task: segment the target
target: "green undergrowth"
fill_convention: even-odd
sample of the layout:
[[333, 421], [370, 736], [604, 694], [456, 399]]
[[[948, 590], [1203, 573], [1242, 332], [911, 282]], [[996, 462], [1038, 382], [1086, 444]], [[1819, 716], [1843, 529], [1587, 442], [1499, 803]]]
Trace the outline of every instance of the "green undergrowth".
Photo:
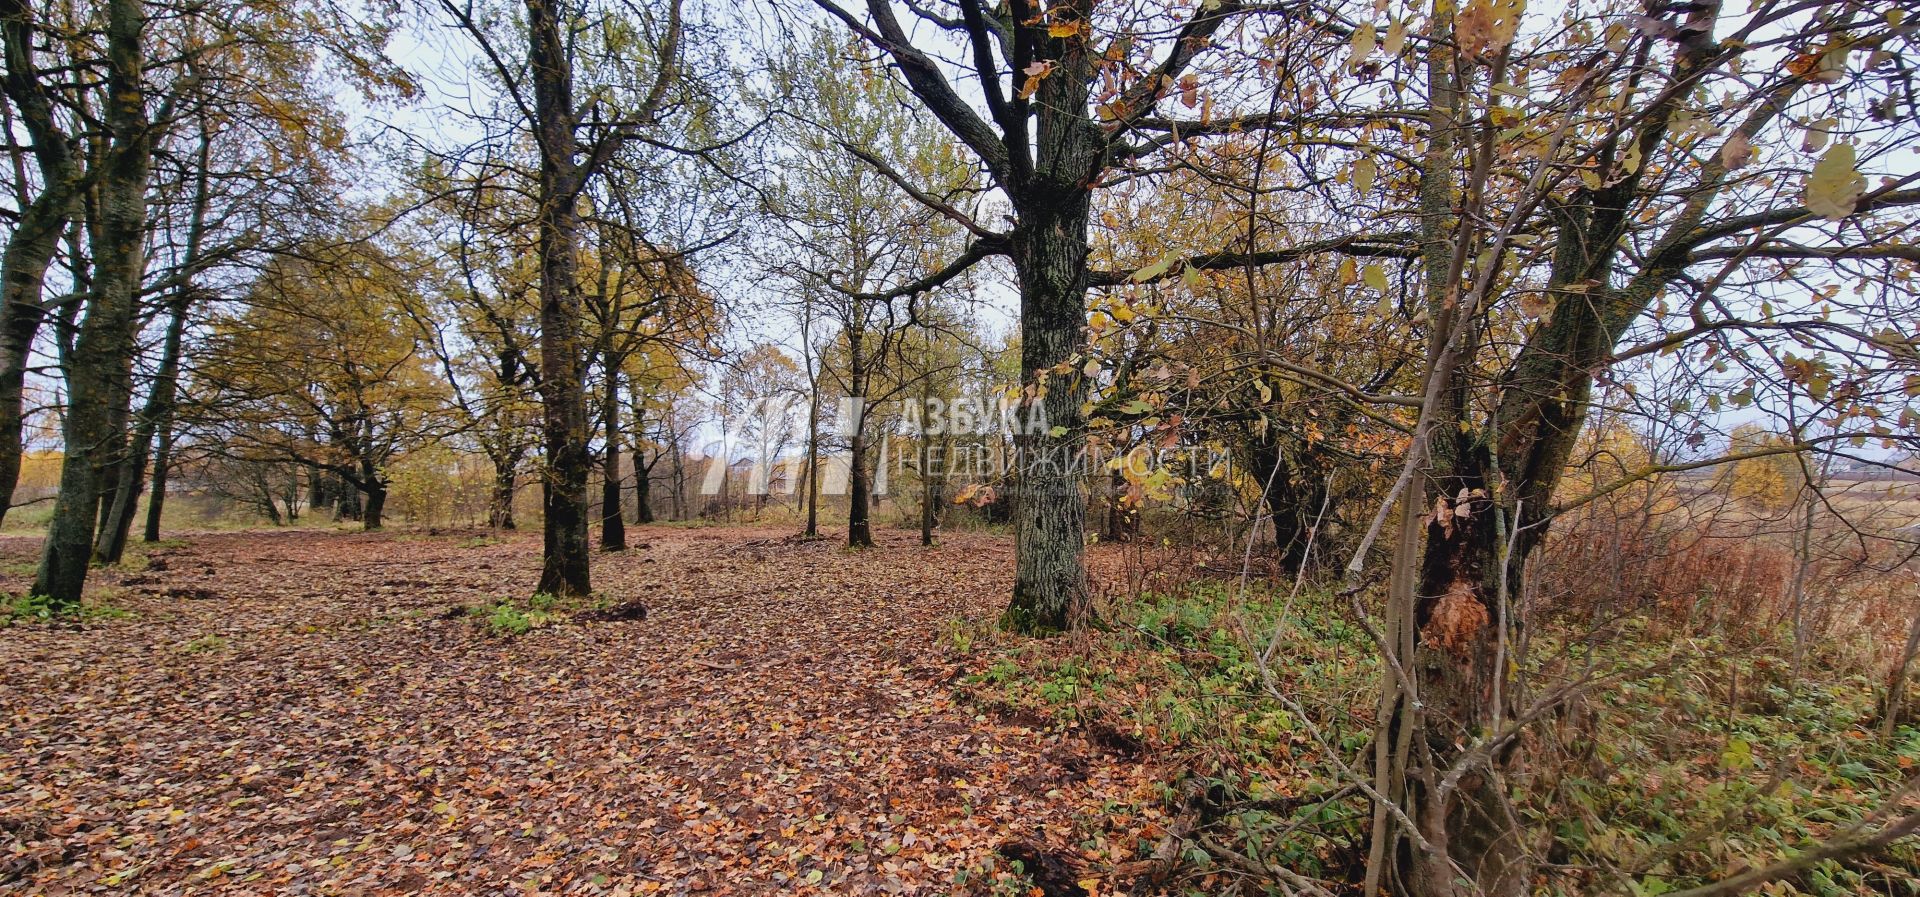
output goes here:
[[[1681, 635], [1628, 617], [1601, 634], [1570, 638], [1550, 625], [1539, 626], [1520, 671], [1528, 695], [1548, 694], [1574, 679], [1598, 674], [1597, 685], [1555, 708], [1529, 730], [1508, 780], [1538, 868], [1536, 893], [1659, 895], [1792, 857], [1815, 842], [1834, 837], [1894, 796], [1920, 764], [1920, 730], [1902, 726], [1890, 742], [1877, 733], [1876, 682], [1812, 653], [1795, 687], [1783, 646], [1749, 633], [1741, 644]], [[1246, 894], [1259, 866], [1286, 868], [1350, 890], [1364, 867], [1369, 807], [1350, 782], [1367, 771], [1381, 669], [1372, 640], [1345, 604], [1321, 593], [1288, 595], [1203, 582], [1113, 605], [1094, 628], [1052, 640], [1015, 640], [962, 624], [950, 625], [944, 639], [969, 670], [961, 689], [987, 710], [1080, 730], [1090, 739], [1167, 770], [1162, 809], [1177, 812], [1199, 783], [1208, 795], [1195, 836], [1183, 848], [1181, 885], [1206, 894], [1232, 884]], [[1827, 862], [1759, 892], [1784, 895], [1920, 894], [1920, 856], [1911, 840], [1879, 856]], [[1117, 865], [1148, 856], [1156, 845], [1138, 837], [1106, 858]]]
[[[1566, 869], [1554, 890], [1577, 895], [1611, 889], [1649, 897], [1714, 881], [1747, 868], [1787, 859], [1813, 843], [1839, 836], [1889, 801], [1920, 769], [1920, 730], [1902, 725], [1889, 740], [1878, 732], [1877, 684], [1861, 674], [1841, 672], [1815, 653], [1795, 684], [1785, 647], [1775, 643], [1730, 645], [1719, 637], [1678, 638], [1631, 619], [1608, 638], [1585, 640], [1575, 646], [1536, 646], [1536, 652], [1591, 661], [1596, 668], [1642, 671], [1595, 689], [1537, 730], [1521, 810], [1532, 827], [1543, 832], [1545, 857]], [[1759, 894], [1920, 894], [1920, 853], [1910, 839], [1880, 856], [1822, 863], [1804, 875], [1764, 886]], [[1909, 797], [1907, 813], [1920, 805]]]
[[60, 607], [45, 596], [0, 593], [0, 628], [36, 623], [84, 623], [126, 619], [133, 617], [133, 612], [118, 605], [112, 592], [107, 590], [85, 596], [77, 607]]
[[490, 604], [465, 608], [466, 615], [475, 620], [491, 636], [514, 637], [562, 623], [583, 612], [608, 608], [613, 604], [610, 599], [597, 594], [589, 598], [568, 598], [542, 592], [524, 599], [502, 598]]

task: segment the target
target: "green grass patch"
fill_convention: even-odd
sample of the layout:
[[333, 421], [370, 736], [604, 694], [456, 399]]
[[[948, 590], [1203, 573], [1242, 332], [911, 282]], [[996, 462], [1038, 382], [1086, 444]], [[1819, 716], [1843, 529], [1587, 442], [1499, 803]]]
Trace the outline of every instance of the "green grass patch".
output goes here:
[[223, 636], [215, 634], [205, 634], [179, 644], [179, 649], [182, 653], [193, 654], [207, 654], [225, 650], [231, 646], [230, 640]]
[[[1678, 635], [1628, 617], [1598, 636], [1573, 638], [1547, 624], [1536, 628], [1522, 672], [1530, 694], [1540, 695], [1591, 670], [1616, 677], [1536, 724], [1507, 779], [1543, 874], [1536, 893], [1570, 895], [1609, 892], [1654, 895], [1716, 881], [1746, 868], [1776, 862], [1844, 831], [1893, 796], [1920, 768], [1920, 730], [1903, 726], [1890, 742], [1875, 733], [1877, 684], [1838, 657], [1812, 652], [1798, 683], [1790, 682], [1786, 648], [1766, 633], [1762, 644]], [[1237, 854], [1332, 882], [1354, 882], [1364, 861], [1370, 808], [1357, 792], [1337, 793], [1369, 765], [1381, 668], [1373, 643], [1347, 605], [1319, 592], [1295, 596], [1202, 582], [1173, 593], [1149, 595], [1108, 608], [1101, 626], [1079, 635], [1040, 641], [1007, 639], [951, 622], [942, 640], [970, 670], [961, 688], [982, 707], [1083, 731], [1095, 742], [1132, 741], [1141, 754], [1172, 768], [1162, 797], [1176, 803], [1178, 780], [1197, 776], [1221, 811], [1204, 825], [1205, 836]], [[1789, 895], [1920, 894], [1920, 852], [1911, 838], [1879, 857], [1826, 863], [1762, 892]], [[1191, 843], [1183, 860], [1195, 876], [1240, 876], [1228, 858]], [[1144, 856], [1155, 846], [1141, 841], [1108, 856], [1118, 864]]]
[[500, 637], [515, 637], [567, 621], [577, 613], [611, 607], [611, 600], [601, 595], [579, 599], [569, 599], [547, 593], [537, 593], [523, 600], [502, 598], [489, 605], [468, 608], [468, 615], [476, 620], [488, 635]]
[[36, 623], [75, 622], [93, 622], [128, 619], [135, 616], [133, 612], [115, 603], [116, 594], [109, 590], [102, 590], [97, 593], [86, 595], [77, 607], [61, 608], [45, 596], [0, 593], [0, 628]]

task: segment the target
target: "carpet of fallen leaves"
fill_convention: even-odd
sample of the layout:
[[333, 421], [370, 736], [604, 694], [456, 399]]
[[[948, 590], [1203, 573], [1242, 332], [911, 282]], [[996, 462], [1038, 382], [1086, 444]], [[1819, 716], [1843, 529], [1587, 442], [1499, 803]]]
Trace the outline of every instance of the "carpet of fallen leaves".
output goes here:
[[[531, 591], [539, 538], [289, 531], [199, 535], [154, 551], [146, 570], [95, 572], [100, 589], [131, 616], [74, 626], [18, 625], [0, 632], [0, 892], [206, 894], [677, 894], [986, 892], [1002, 846], [1037, 847], [1069, 862], [1079, 882], [1104, 895], [1136, 837], [1155, 837], [1151, 771], [1073, 736], [987, 713], [955, 697], [956, 663], [940, 645], [953, 620], [991, 620], [1009, 586], [1013, 545], [1001, 536], [954, 534], [934, 549], [892, 532], [871, 552], [780, 540], [787, 530], [646, 528], [636, 531], [634, 551], [596, 557], [595, 584], [610, 600], [645, 602], [645, 621], [566, 622], [509, 639], [452, 610]], [[23, 590], [36, 540], [0, 539], [0, 589]]]

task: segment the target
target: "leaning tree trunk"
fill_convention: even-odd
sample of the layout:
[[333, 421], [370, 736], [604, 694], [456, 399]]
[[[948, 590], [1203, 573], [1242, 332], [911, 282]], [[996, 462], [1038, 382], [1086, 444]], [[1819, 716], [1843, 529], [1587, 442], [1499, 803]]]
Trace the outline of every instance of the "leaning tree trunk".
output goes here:
[[113, 138], [105, 157], [94, 258], [96, 276], [68, 369], [69, 405], [63, 434], [65, 451], [61, 483], [33, 591], [63, 608], [79, 605], [91, 558], [105, 461], [122, 435], [113, 431], [114, 407], [123, 398], [118, 388], [132, 351], [134, 310], [144, 267], [146, 196], [152, 137], [141, 83], [143, 7], [139, 0], [111, 0], [107, 5], [107, 124]]
[[[143, 541], [150, 543], [161, 541], [161, 525], [167, 489], [167, 481], [170, 470], [173, 439], [172, 422], [170, 418], [161, 425], [158, 445], [154, 457], [151, 489], [147, 508]], [[318, 508], [318, 503], [312, 504], [310, 508]]]
[[0, 521], [4, 521], [18, 483], [23, 453], [24, 385], [33, 341], [45, 316], [44, 277], [72, 215], [78, 191], [70, 145], [55, 123], [48, 91], [33, 58], [35, 38], [29, 5], [21, 0], [0, 2], [0, 34], [4, 35], [6, 70], [1, 81], [29, 136], [41, 176], [41, 192], [23, 207], [13, 225], [0, 266]]
[[68, 215], [65, 201], [57, 208], [51, 208], [44, 194], [22, 213], [0, 263], [0, 283], [5, 284], [0, 306], [0, 521], [4, 521], [18, 483], [24, 448], [24, 386], [32, 345], [44, 316], [44, 275], [52, 259]]
[[557, 596], [584, 597], [591, 593], [587, 485], [591, 465], [585, 404], [582, 350], [578, 330], [582, 312], [577, 280], [577, 249], [581, 224], [577, 203], [584, 179], [577, 157], [577, 146], [571, 65], [563, 42], [557, 5], [547, 0], [526, 0], [530, 71], [533, 84], [535, 137], [540, 149], [540, 171], [536, 215], [540, 272], [541, 374], [539, 386], [543, 407], [544, 466], [543, 471], [544, 541], [542, 570], [536, 590]]
[[627, 546], [622, 504], [622, 479], [620, 469], [620, 444], [621, 434], [617, 368], [609, 366], [603, 401], [603, 412], [605, 420], [605, 442], [602, 470], [601, 550], [610, 552], [623, 551]]
[[1920, 610], [1916, 610], [1910, 622], [1904, 646], [1888, 674], [1887, 687], [1884, 697], [1880, 727], [1880, 733], [1883, 740], [1891, 741], [1906, 709], [1906, 696], [1910, 674], [1916, 656], [1920, 654]]
[[[114, 493], [107, 527], [101, 531], [95, 553], [97, 560], [107, 563], [118, 563], [123, 554], [134, 518], [137, 498], [142, 490], [148, 462], [157, 433], [170, 427], [174, 413], [182, 338], [188, 309], [188, 298], [184, 292], [169, 301], [169, 318], [160, 361], [148, 399], [140, 414], [132, 444], [121, 466], [120, 478]], [[297, 515], [290, 495], [288, 516], [293, 519]]]

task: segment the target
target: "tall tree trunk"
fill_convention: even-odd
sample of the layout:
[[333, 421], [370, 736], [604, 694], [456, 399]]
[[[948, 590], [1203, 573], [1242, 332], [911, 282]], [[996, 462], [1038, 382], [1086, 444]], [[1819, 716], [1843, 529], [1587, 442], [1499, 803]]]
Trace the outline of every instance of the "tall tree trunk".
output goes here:
[[[1048, 373], [1069, 360], [1084, 344], [1089, 195], [1080, 185], [1035, 191], [1023, 199], [1011, 242], [1021, 295], [1023, 377], [1027, 387], [1026, 414], [1015, 440], [1016, 575], [1012, 599], [1001, 623], [1006, 628], [1029, 635], [1048, 635], [1066, 630], [1084, 598], [1086, 586], [1082, 557], [1086, 514], [1078, 471], [1085, 438], [1081, 408], [1088, 387], [1078, 374], [1061, 377]], [[1037, 409], [1031, 395], [1036, 386], [1045, 388]], [[1049, 138], [1043, 123], [1042, 143]]]
[[818, 538], [818, 500], [819, 496], [818, 453], [820, 394], [817, 376], [810, 385], [808, 416], [808, 426], [805, 461], [806, 477], [805, 491], [806, 513], [806, 523], [803, 535], [807, 538]]
[[873, 547], [870, 522], [872, 500], [871, 485], [865, 463], [866, 448], [863, 427], [864, 408], [856, 406], [854, 431], [849, 441], [849, 500], [848, 547]]
[[862, 334], [858, 327], [849, 327], [846, 334], [849, 351], [848, 383], [850, 388], [852, 412], [849, 437], [849, 494], [848, 543], [850, 547], [873, 547], [870, 523], [871, 509], [871, 485], [865, 465], [866, 392], [868, 373], [865, 359], [862, 355]]
[[23, 456], [24, 384], [33, 342], [45, 315], [43, 279], [74, 211], [80, 187], [68, 141], [53, 119], [50, 99], [33, 58], [35, 39], [30, 9], [23, 0], [0, 0], [0, 39], [4, 40], [6, 70], [1, 81], [31, 139], [42, 182], [40, 193], [24, 203], [0, 260], [0, 522], [4, 521], [17, 486]]
[[934, 542], [934, 531], [937, 521], [937, 504], [940, 497], [936, 482], [930, 470], [932, 462], [931, 437], [923, 433], [921, 437], [920, 456], [919, 460], [922, 485], [921, 510], [921, 541], [923, 546], [932, 546]]
[[671, 499], [672, 512], [675, 520], [684, 520], [687, 516], [685, 496], [686, 482], [684, 462], [684, 455], [681, 448], [679, 435], [670, 429], [672, 461], [671, 468], [673, 487]]
[[[874, 527], [871, 522], [874, 511], [874, 485], [866, 474], [866, 383], [868, 372], [865, 355], [860, 355], [863, 334], [858, 327], [848, 327], [847, 332], [847, 387], [852, 393], [852, 412], [851, 431], [847, 436], [847, 546], [852, 547], [874, 547]], [[863, 317], [857, 313], [851, 318], [858, 322]]]
[[[107, 563], [119, 563], [128, 538], [156, 432], [170, 427], [175, 412], [182, 337], [193, 294], [191, 283], [178, 289], [167, 303], [168, 319], [159, 365], [135, 433], [117, 473], [115, 486], [95, 549], [95, 559]], [[210, 197], [208, 172], [212, 139], [204, 117], [199, 122], [194, 193], [183, 261], [184, 272], [190, 277], [202, 264], [201, 252], [206, 229], [206, 214]], [[290, 521], [297, 518], [297, 468], [288, 498], [287, 515]]]
[[504, 463], [497, 458], [494, 463], [494, 477], [489, 507], [488, 525], [491, 529], [512, 530], [516, 528], [513, 512], [513, 502], [517, 487], [517, 461], [510, 460]]
[[921, 488], [920, 528], [922, 546], [931, 547], [934, 543], [933, 531], [937, 522], [937, 509], [938, 493], [932, 468], [933, 462], [932, 435], [925, 421], [933, 400], [931, 377], [923, 375], [920, 379], [919, 404], [919, 418], [921, 422], [918, 433], [917, 462]]
[[[161, 425], [158, 435], [158, 444], [154, 456], [151, 489], [147, 507], [143, 541], [149, 543], [161, 541], [161, 526], [167, 489], [167, 482], [170, 471], [173, 436], [172, 418], [170, 414]], [[309, 508], [316, 508], [320, 505], [314, 503]]]
[[63, 434], [65, 450], [61, 483], [33, 591], [64, 608], [78, 607], [86, 579], [101, 496], [104, 466], [122, 435], [113, 431], [114, 406], [124, 399], [119, 386], [132, 354], [134, 311], [143, 271], [147, 184], [153, 139], [142, 87], [144, 9], [140, 0], [108, 0], [106, 29], [108, 62], [106, 116], [111, 139], [100, 189], [98, 238], [94, 246], [95, 281], [69, 366], [69, 405]]
[[541, 311], [541, 391], [545, 456], [543, 487], [544, 521], [543, 568], [536, 588], [541, 593], [581, 598], [591, 593], [587, 485], [590, 468], [582, 357], [578, 328], [582, 313], [577, 280], [577, 248], [581, 224], [577, 204], [585, 178], [579, 164], [571, 66], [555, 0], [528, 0], [529, 60], [534, 94], [533, 125], [541, 159], [536, 215], [539, 250]]
[[[106, 563], [118, 563], [123, 554], [135, 514], [137, 499], [144, 486], [147, 464], [157, 433], [171, 426], [175, 405], [181, 346], [189, 302], [188, 294], [183, 292], [169, 300], [169, 317], [158, 368], [148, 399], [140, 414], [132, 444], [121, 466], [121, 472], [108, 517], [109, 524], [100, 534], [95, 552], [96, 560]], [[293, 496], [289, 496], [289, 518], [294, 518]]]
[[650, 502], [652, 469], [658, 462], [661, 454], [656, 450], [652, 461], [645, 461], [644, 443], [646, 429], [645, 406], [638, 379], [630, 380], [629, 388], [633, 411], [633, 423], [631, 428], [634, 438], [633, 450], [631, 454], [634, 479], [634, 498], [635, 502], [634, 523], [642, 525], [653, 523], [655, 518]]
[[18, 483], [24, 451], [24, 386], [32, 345], [44, 316], [44, 275], [56, 249], [67, 216], [65, 202], [57, 209], [37, 200], [24, 211], [9, 240], [0, 267], [0, 283], [5, 284], [0, 306], [0, 522], [4, 521]]
[[636, 523], [644, 525], [654, 523], [656, 519], [651, 504], [651, 490], [652, 468], [659, 460], [657, 452], [654, 461], [641, 465], [641, 454], [636, 450], [635, 457], [635, 477], [634, 490]]
[[621, 432], [617, 366], [609, 365], [602, 405], [605, 422], [605, 443], [602, 468], [601, 551], [624, 551], [627, 547], [623, 512], [620, 463], [621, 454], [620, 450]]

